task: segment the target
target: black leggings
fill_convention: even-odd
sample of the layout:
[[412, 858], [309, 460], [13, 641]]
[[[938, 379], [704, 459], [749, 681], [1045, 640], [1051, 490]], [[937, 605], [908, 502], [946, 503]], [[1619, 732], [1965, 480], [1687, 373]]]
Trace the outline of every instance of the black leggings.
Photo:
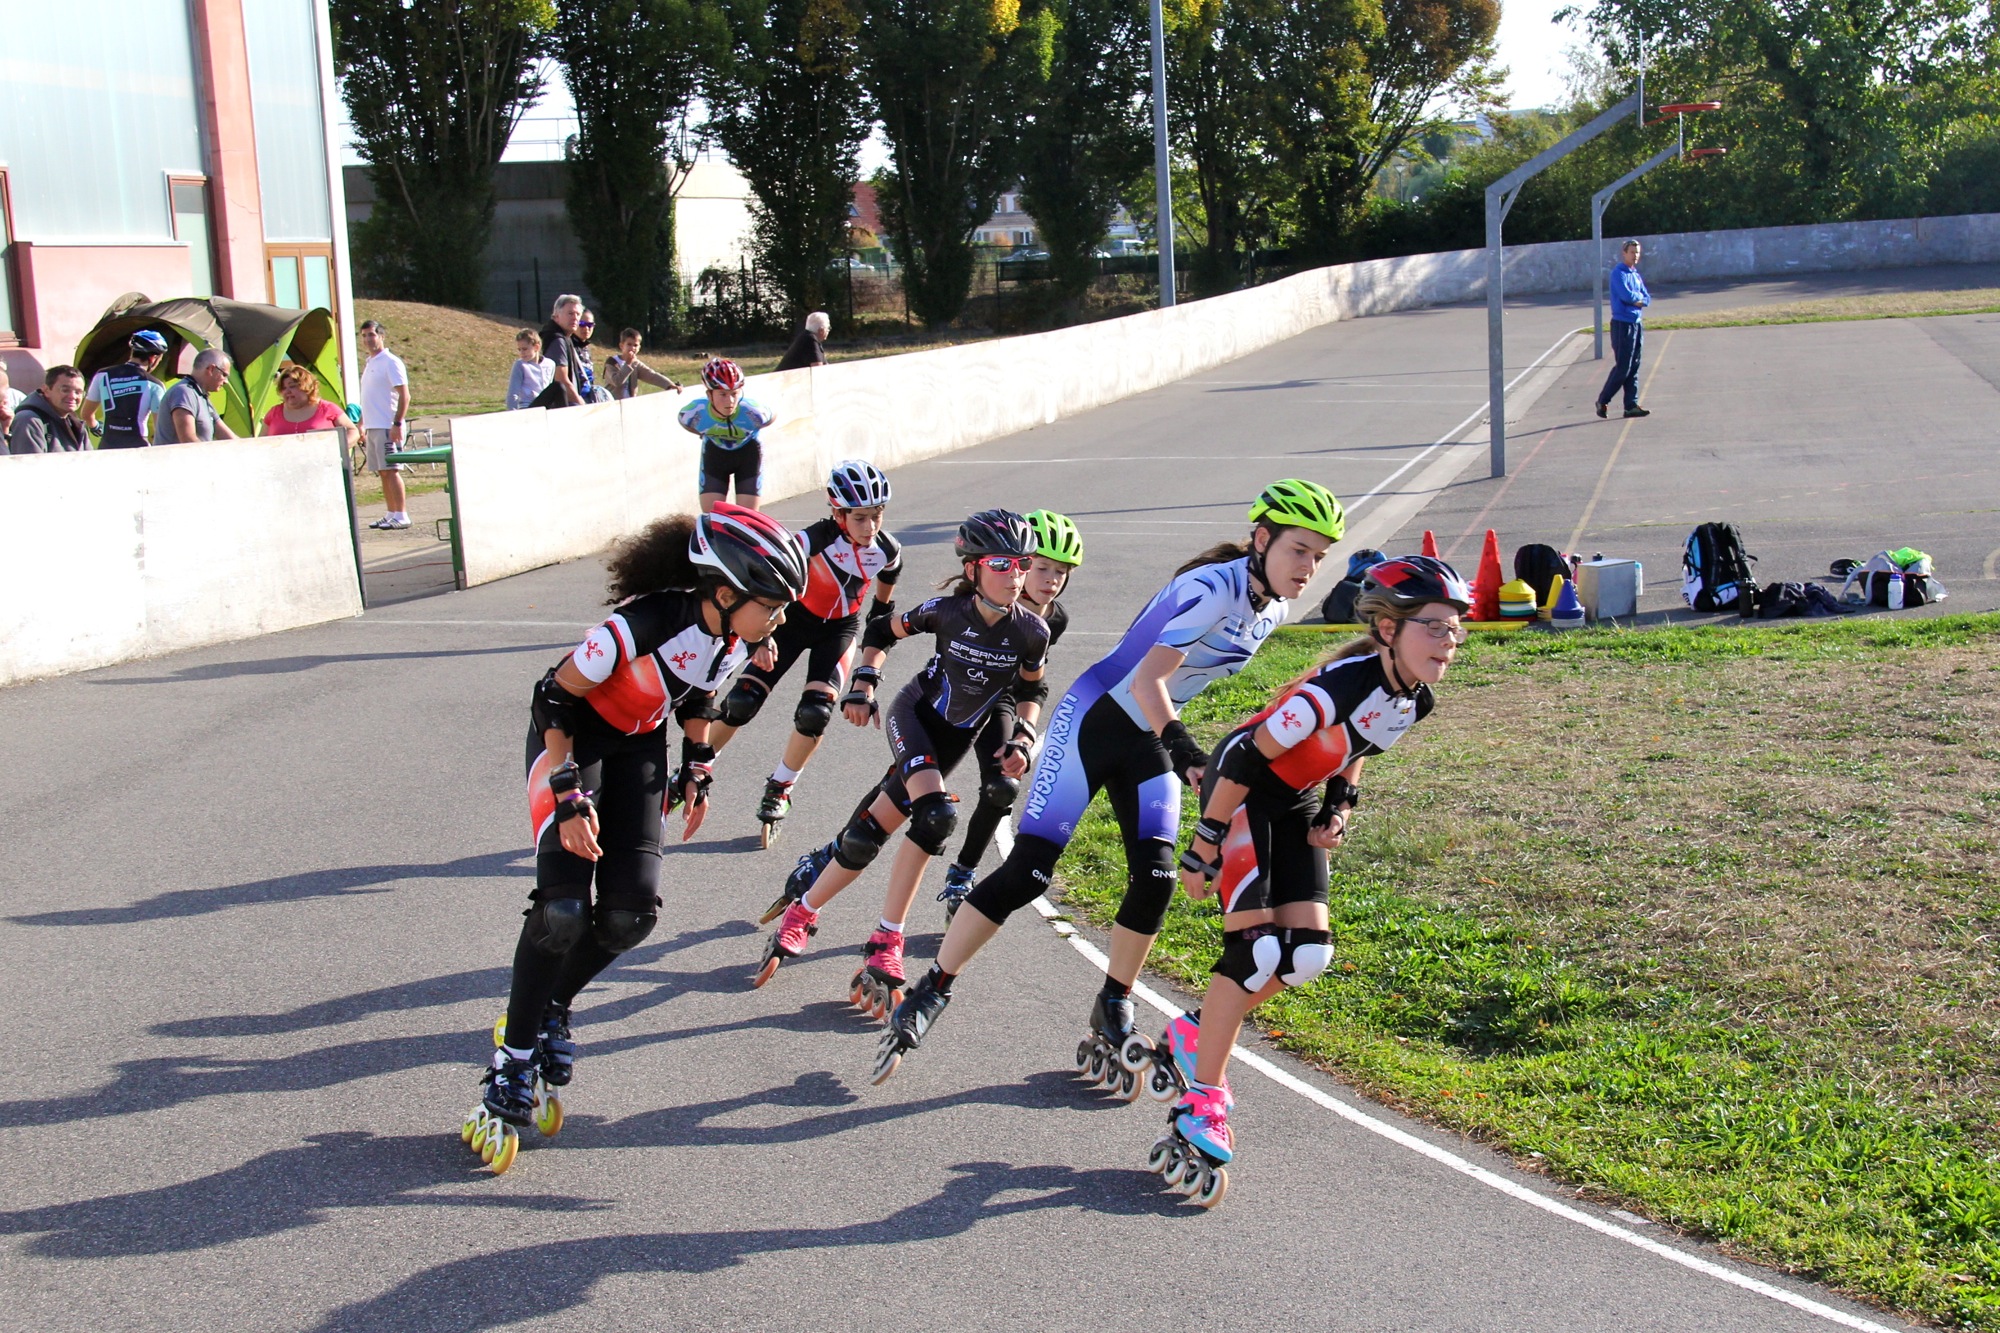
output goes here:
[[[594, 917], [610, 911], [652, 914], [658, 911], [665, 796], [669, 779], [666, 726], [638, 736], [625, 735], [585, 716], [571, 742], [585, 792], [591, 792], [599, 814], [601, 859], [594, 863], [563, 848], [546, 779], [551, 765], [540, 734], [531, 727], [527, 741], [528, 795], [536, 839], [536, 885], [530, 904], [559, 899], [590, 901], [595, 887]], [[507, 1044], [521, 1050], [534, 1046], [544, 1012], [552, 999], [566, 1006], [618, 956], [590, 931], [561, 956], [552, 956], [532, 942], [526, 926], [516, 948], [507, 1023]]]
[[[1127, 888], [1115, 922], [1140, 935], [1156, 935], [1162, 926], [1176, 883], [1175, 829], [1179, 826], [1179, 785], [1166, 750], [1154, 732], [1133, 722], [1114, 698], [1103, 696], [1091, 705], [1076, 729], [1075, 750], [1083, 781], [1082, 799], [1062, 820], [1072, 828], [1090, 794], [1103, 789], [1122, 833], [1128, 876]], [[1001, 922], [1052, 888], [1054, 868], [1066, 844], [1027, 830], [1026, 823], [1006, 861], [974, 888], [965, 901], [993, 922]], [[1034, 782], [1043, 785], [1039, 769]]]
[[[979, 730], [971, 748], [979, 764], [981, 783], [978, 802], [967, 820], [965, 839], [954, 864], [975, 870], [987, 850], [998, 828], [1012, 811], [1018, 786], [1016, 781], [1006, 779], [1001, 769], [1001, 761], [995, 752], [1011, 737], [1011, 727], [1002, 735], [1003, 718], [994, 712]], [[1004, 801], [999, 797], [1006, 792]]]

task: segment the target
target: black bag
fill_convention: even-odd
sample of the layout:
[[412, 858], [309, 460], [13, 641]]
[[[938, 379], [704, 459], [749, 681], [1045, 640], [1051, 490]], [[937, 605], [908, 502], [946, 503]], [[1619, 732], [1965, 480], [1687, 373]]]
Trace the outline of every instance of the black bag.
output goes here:
[[1868, 604], [1888, 609], [1904, 609], [1924, 606], [1937, 599], [1934, 594], [1933, 581], [1924, 575], [1878, 571], [1868, 571], [1854, 576], [1866, 591]]
[[1354, 604], [1363, 587], [1367, 570], [1387, 559], [1382, 552], [1372, 549], [1365, 549], [1350, 555], [1348, 571], [1327, 595], [1321, 607], [1322, 619], [1329, 624], [1354, 624]]
[[1694, 610], [1710, 612], [1734, 608], [1744, 617], [1751, 617], [1756, 611], [1757, 589], [1750, 566], [1757, 558], [1748, 554], [1733, 524], [1711, 522], [1699, 525], [1689, 536], [1684, 547], [1683, 600]]
[[1773, 582], [1756, 594], [1757, 617], [1768, 620], [1806, 615], [1809, 604], [1807, 585], [1796, 582]]
[[1519, 547], [1514, 558], [1514, 578], [1525, 582], [1533, 589], [1538, 606], [1546, 601], [1556, 578], [1571, 579], [1575, 577], [1575, 569], [1570, 560], [1553, 547], [1541, 542]]

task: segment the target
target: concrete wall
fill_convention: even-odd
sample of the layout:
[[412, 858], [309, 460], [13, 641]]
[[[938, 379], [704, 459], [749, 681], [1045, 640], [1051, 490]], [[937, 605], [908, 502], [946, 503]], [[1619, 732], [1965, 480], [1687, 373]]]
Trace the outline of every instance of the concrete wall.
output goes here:
[[0, 685], [357, 615], [362, 609], [342, 474], [344, 464], [339, 437], [326, 433], [100, 453], [21, 456], [0, 459], [0, 567], [14, 571], [0, 605]]

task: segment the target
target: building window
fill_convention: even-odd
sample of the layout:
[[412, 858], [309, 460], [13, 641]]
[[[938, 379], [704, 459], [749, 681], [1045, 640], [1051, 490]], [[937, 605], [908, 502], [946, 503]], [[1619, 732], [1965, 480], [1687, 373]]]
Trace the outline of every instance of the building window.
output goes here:
[[175, 239], [188, 247], [191, 273], [190, 295], [206, 298], [214, 296], [214, 277], [213, 232], [207, 182], [202, 178], [169, 177], [169, 186]]
[[337, 315], [332, 277], [332, 254], [330, 245], [301, 245], [267, 246], [267, 259], [271, 304], [290, 309], [326, 308]]
[[12, 216], [7, 173], [0, 169], [0, 345], [19, 345], [21, 331], [16, 282]]

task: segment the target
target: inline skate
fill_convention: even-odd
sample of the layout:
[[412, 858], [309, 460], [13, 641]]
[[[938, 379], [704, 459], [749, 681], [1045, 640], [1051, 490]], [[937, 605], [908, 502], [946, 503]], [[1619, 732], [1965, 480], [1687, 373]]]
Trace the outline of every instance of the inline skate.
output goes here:
[[763, 849], [768, 850], [778, 838], [781, 824], [786, 817], [792, 802], [791, 791], [793, 783], [769, 776], [756, 817], [762, 826], [761, 835]]
[[1150, 1042], [1138, 1035], [1127, 1041], [1120, 1054], [1121, 1061], [1139, 1077], [1146, 1095], [1156, 1101], [1168, 1102], [1187, 1092], [1193, 1081], [1198, 1048], [1200, 1011], [1182, 1014], [1170, 1021], [1157, 1042]]
[[850, 1002], [873, 1019], [886, 1020], [900, 1001], [906, 982], [903, 961], [904, 935], [900, 932], [878, 928], [861, 948], [865, 963], [853, 976], [850, 988]]
[[945, 921], [948, 929], [957, 911], [975, 884], [975, 870], [954, 863], [947, 870], [944, 884], [936, 899], [944, 905]]
[[798, 956], [817, 931], [818, 912], [799, 901], [793, 901], [784, 908], [782, 921], [769, 940], [765, 954], [753, 979], [753, 987], [761, 987], [768, 982], [784, 959]]
[[520, 1147], [519, 1130], [532, 1122], [536, 1112], [536, 1067], [533, 1058], [519, 1059], [497, 1050], [483, 1078], [486, 1090], [481, 1101], [466, 1118], [461, 1127], [461, 1138], [497, 1175], [505, 1172], [513, 1163]]
[[1183, 1094], [1169, 1113], [1169, 1131], [1154, 1143], [1148, 1155], [1148, 1169], [1163, 1176], [1169, 1189], [1190, 1198], [1204, 1208], [1212, 1208], [1222, 1201], [1229, 1183], [1225, 1164], [1233, 1159], [1233, 1135], [1226, 1119], [1234, 1101], [1226, 1082], [1215, 1087], [1196, 1084]]
[[802, 899], [833, 859], [835, 843], [830, 842], [799, 857], [792, 872], [788, 876], [784, 889], [759, 918], [759, 924], [768, 924], [784, 913], [788, 906]]
[[[542, 1135], [552, 1138], [564, 1125], [565, 1113], [560, 1090], [568, 1085], [572, 1079], [576, 1047], [569, 1027], [569, 1009], [551, 1000], [538, 1033], [531, 1060], [534, 1067], [535, 1079], [532, 1122]], [[503, 1050], [507, 1016], [504, 1010], [493, 1026], [493, 1040], [496, 1051]]]
[[939, 990], [932, 974], [926, 973], [910, 990], [895, 1010], [878, 1043], [878, 1053], [871, 1081], [879, 1086], [895, 1073], [904, 1055], [920, 1046], [926, 1034], [950, 1001], [950, 995]]
[[1129, 1102], [1136, 1099], [1142, 1087], [1141, 1071], [1151, 1056], [1152, 1045], [1134, 1031], [1134, 1006], [1129, 996], [1113, 997], [1100, 993], [1093, 1002], [1087, 1035], [1078, 1044], [1075, 1056], [1075, 1071], [1091, 1083]]

